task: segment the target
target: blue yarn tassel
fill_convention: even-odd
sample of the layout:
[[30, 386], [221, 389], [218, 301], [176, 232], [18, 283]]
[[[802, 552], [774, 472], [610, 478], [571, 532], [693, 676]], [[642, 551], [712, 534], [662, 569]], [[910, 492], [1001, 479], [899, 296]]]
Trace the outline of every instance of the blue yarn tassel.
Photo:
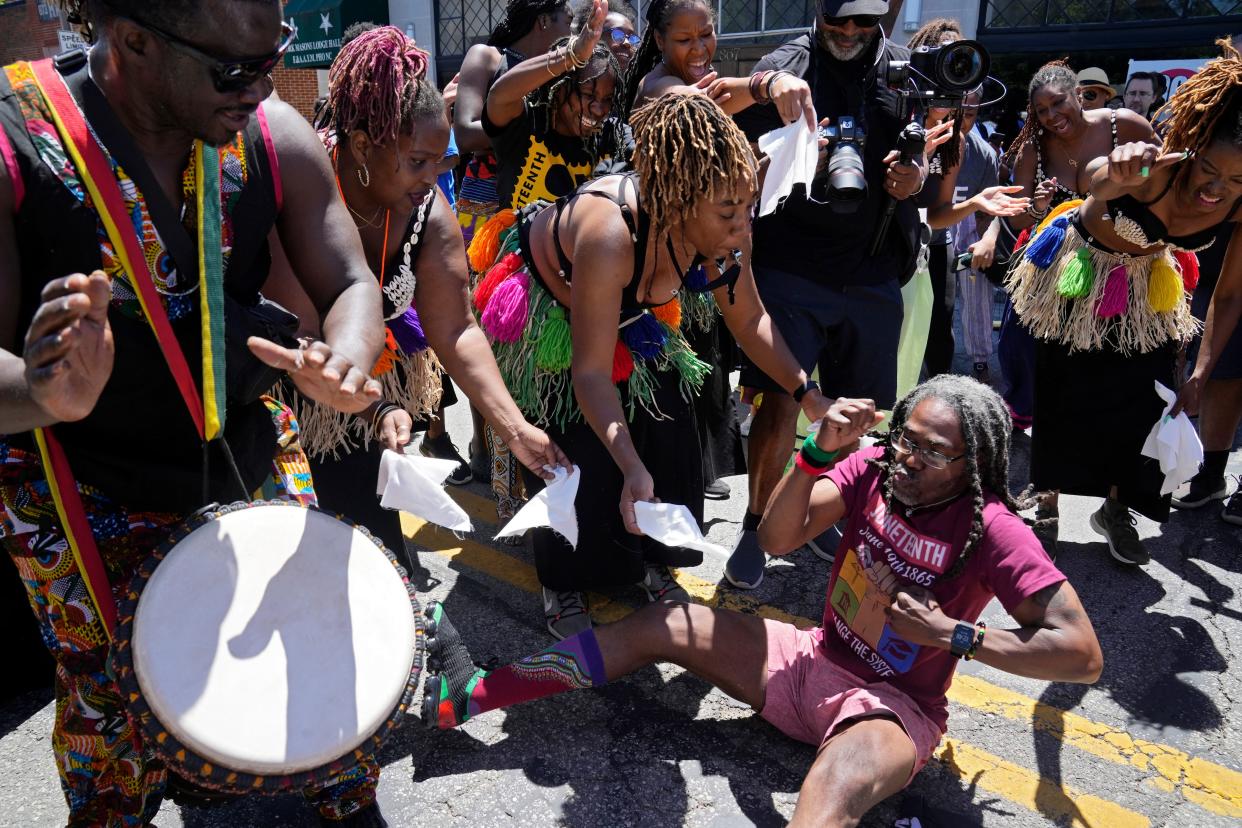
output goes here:
[[621, 336], [635, 357], [645, 360], [652, 360], [659, 356], [665, 346], [666, 336], [664, 326], [652, 314], [644, 312], [633, 322], [621, 329]]
[[1069, 222], [1067, 217], [1060, 217], [1055, 220], [1035, 237], [1028, 245], [1024, 254], [1028, 260], [1040, 268], [1046, 268], [1052, 265], [1064, 240]]
[[401, 350], [408, 355], [416, 354], [428, 348], [428, 344], [416, 309], [411, 305], [403, 315], [387, 322], [388, 326]]
[[705, 267], [701, 264], [693, 267], [689, 272], [685, 280], [685, 286], [692, 291], [701, 291], [705, 289], [708, 283]]

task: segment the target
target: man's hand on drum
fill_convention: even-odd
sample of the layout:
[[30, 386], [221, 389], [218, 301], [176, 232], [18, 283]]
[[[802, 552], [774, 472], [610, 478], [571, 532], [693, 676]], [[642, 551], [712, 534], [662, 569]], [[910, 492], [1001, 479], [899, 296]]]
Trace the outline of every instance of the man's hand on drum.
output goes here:
[[507, 442], [507, 446], [513, 454], [525, 467], [546, 480], [555, 478], [545, 467], [563, 467], [568, 471], [572, 471], [572, 463], [560, 448], [543, 430], [524, 422], [515, 429], [514, 433]]
[[90, 275], [75, 274], [47, 283], [42, 292], [40, 305], [35, 313], [24, 342], [25, 377], [31, 400], [56, 422], [69, 422], [83, 419], [92, 411], [111, 373], [114, 357], [114, 342], [107, 316], [111, 291], [110, 278], [98, 269]]
[[299, 391], [308, 398], [346, 413], [360, 413], [381, 398], [381, 387], [379, 382], [369, 377], [366, 369], [357, 365], [322, 341], [300, 340], [299, 348], [288, 348], [259, 337], [250, 337], [247, 342], [249, 348], [258, 358], [271, 367], [286, 371]]

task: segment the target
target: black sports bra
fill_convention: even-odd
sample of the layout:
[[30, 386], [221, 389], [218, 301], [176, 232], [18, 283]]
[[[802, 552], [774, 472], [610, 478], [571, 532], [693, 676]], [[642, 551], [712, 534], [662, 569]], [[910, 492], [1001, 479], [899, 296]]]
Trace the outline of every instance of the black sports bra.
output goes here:
[[[1219, 231], [1219, 224], [1186, 236], [1171, 236], [1163, 220], [1152, 212], [1151, 207], [1169, 193], [1176, 179], [1175, 173], [1157, 197], [1149, 201], [1141, 201], [1127, 193], [1107, 201], [1107, 211], [1103, 218], [1111, 222], [1115, 233], [1121, 238], [1140, 247], [1147, 247], [1162, 243], [1184, 250], [1196, 252], [1206, 249], [1212, 245]], [[1222, 223], [1230, 221], [1242, 203], [1240, 198]]]
[[[647, 309], [657, 307], [664, 303], [640, 302], [637, 297], [644, 268], [647, 244], [650, 234], [650, 216], [639, 206], [637, 218], [622, 194], [627, 183], [633, 183], [637, 191], [636, 173], [621, 173], [624, 179], [616, 196], [601, 190], [581, 189], [557, 199], [553, 204], [555, 215], [552, 222], [553, 240], [558, 263], [558, 275], [571, 284], [573, 266], [562, 247], [559, 230], [562, 213], [570, 201], [580, 195], [590, 195], [607, 199], [617, 205], [635, 247], [633, 275], [622, 291], [621, 316], [623, 325]], [[734, 302], [734, 288], [740, 273], [740, 264], [735, 264], [726, 270], [716, 280], [695, 279], [695, 270], [702, 267], [705, 258], [697, 254], [688, 271], [682, 269], [674, 251], [671, 237], [666, 237], [667, 250], [684, 288], [697, 293], [708, 292], [722, 286], [728, 286], [730, 303]], [[520, 235], [524, 258], [533, 275], [547, 287], [530, 254], [529, 224], [535, 214], [548, 205], [543, 201], [522, 210], [520, 217]]]

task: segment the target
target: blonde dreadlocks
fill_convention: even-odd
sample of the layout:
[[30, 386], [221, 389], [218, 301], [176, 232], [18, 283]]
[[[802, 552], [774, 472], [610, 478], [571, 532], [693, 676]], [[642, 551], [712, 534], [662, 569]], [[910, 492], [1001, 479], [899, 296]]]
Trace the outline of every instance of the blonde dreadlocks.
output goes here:
[[1196, 154], [1218, 139], [1242, 146], [1242, 97], [1238, 94], [1242, 87], [1242, 56], [1227, 37], [1216, 42], [1222, 52], [1222, 57], [1212, 60], [1185, 82], [1161, 109], [1156, 119], [1168, 115], [1163, 131], [1163, 146], [1170, 150], [1190, 150]]
[[634, 133], [635, 149], [632, 163], [639, 176], [642, 205], [651, 217], [653, 226], [665, 235], [673, 223], [694, 215], [699, 199], [713, 199], [745, 183], [757, 188], [757, 164], [747, 139], [733, 121], [707, 96], [668, 93], [636, 110], [630, 120]]

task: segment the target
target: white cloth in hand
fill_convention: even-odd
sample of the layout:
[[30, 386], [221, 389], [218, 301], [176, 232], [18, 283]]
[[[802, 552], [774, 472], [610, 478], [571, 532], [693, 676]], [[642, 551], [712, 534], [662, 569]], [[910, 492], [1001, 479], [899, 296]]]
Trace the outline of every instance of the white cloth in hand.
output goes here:
[[790, 194], [795, 184], [801, 183], [809, 187], [815, 172], [818, 159], [818, 135], [809, 128], [804, 118], [800, 117], [792, 123], [782, 128], [764, 134], [759, 140], [760, 151], [769, 158], [761, 195], [759, 217], [775, 212], [782, 200]]
[[381, 507], [404, 511], [435, 524], [457, 531], [471, 531], [473, 527], [468, 515], [443, 489], [443, 482], [458, 464], [454, 461], [411, 455], [385, 450], [382, 455], [376, 491], [381, 498]]
[[1182, 411], [1175, 419], [1168, 415], [1176, 401], [1176, 394], [1156, 380], [1155, 391], [1166, 403], [1164, 410], [1149, 434], [1141, 451], [1143, 455], [1157, 460], [1164, 475], [1161, 494], [1169, 494], [1196, 475], [1204, 459], [1204, 450], [1198, 435], [1186, 414]]
[[713, 552], [727, 557], [728, 551], [723, 547], [708, 541], [703, 537], [699, 526], [687, 506], [677, 504], [642, 502], [635, 502], [636, 522], [644, 534], [668, 547], [693, 549], [704, 552]]
[[547, 526], [562, 535], [575, 550], [578, 540], [578, 525], [575, 507], [575, 502], [580, 480], [580, 468], [575, 465], [570, 473], [562, 467], [544, 466], [544, 469], [554, 474], [555, 478], [525, 504], [502, 530], [496, 535], [496, 539], [520, 535], [529, 529]]

